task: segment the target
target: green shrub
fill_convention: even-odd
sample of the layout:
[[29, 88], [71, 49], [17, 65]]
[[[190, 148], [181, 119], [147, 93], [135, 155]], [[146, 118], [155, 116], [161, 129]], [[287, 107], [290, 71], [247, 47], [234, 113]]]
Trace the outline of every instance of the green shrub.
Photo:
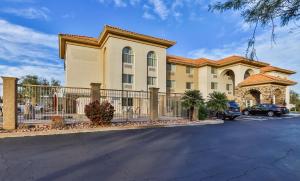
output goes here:
[[201, 92], [197, 90], [187, 90], [184, 94], [182, 98], [181, 97], [183, 107], [187, 108], [188, 110], [188, 114], [190, 122], [191, 121], [193, 120], [194, 110], [196, 105], [199, 104], [203, 104], [204, 101]]
[[90, 120], [93, 124], [100, 125], [105, 125], [110, 124], [112, 119], [113, 119], [114, 111], [115, 111], [113, 106], [107, 101], [101, 103], [97, 100], [85, 106], [85, 111], [84, 109], [85, 114]]
[[198, 110], [198, 119], [201, 120], [205, 120], [208, 116], [208, 111], [206, 107], [204, 106], [206, 105], [199, 105]]

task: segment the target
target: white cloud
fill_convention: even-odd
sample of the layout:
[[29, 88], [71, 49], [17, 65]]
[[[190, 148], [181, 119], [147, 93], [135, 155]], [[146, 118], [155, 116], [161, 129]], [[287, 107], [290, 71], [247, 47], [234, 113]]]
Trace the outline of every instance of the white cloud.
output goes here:
[[139, 4], [140, 0], [98, 0], [98, 2], [102, 3], [100, 4], [110, 5], [108, 4], [113, 4], [117, 7], [127, 7], [129, 5], [134, 6], [138, 4]]
[[128, 5], [122, 0], [113, 0], [116, 6], [119, 7], [125, 7]]
[[163, 20], [165, 20], [168, 16], [170, 11], [169, 10], [163, 0], [149, 0], [149, 2], [152, 6], [153, 4], [154, 10], [154, 12]]
[[150, 14], [149, 12], [145, 11], [143, 15], [143, 18], [148, 19], [155, 19], [154, 15]]
[[0, 18], [0, 76], [15, 76], [20, 77], [28, 74], [32, 74], [40, 76], [47, 78], [54, 78], [59, 80], [63, 83], [64, 76], [63, 61], [59, 60], [58, 53], [58, 40], [57, 35], [48, 34], [44, 33], [22, 26], [14, 24]]
[[[271, 45], [271, 38], [270, 31], [266, 31], [256, 37], [256, 50], [257, 56], [259, 60], [264, 61], [272, 65], [296, 71], [300, 73], [300, 48], [299, 44], [300, 40], [300, 32], [298, 28], [298, 31], [291, 32], [292, 27], [290, 25], [289, 27], [277, 28], [275, 32], [277, 36], [276, 39], [276, 44]], [[187, 55], [194, 58], [203, 57], [214, 59], [218, 59], [235, 54], [244, 56], [247, 46], [247, 42], [234, 42], [234, 43], [226, 45], [222, 47], [213, 49], [202, 48], [189, 52]], [[300, 93], [300, 78], [298, 73], [291, 77], [299, 83], [293, 88]]]
[[4, 8], [0, 10], [1, 12], [14, 15], [17, 16], [29, 19], [39, 19], [48, 20], [49, 18], [48, 13], [49, 15], [49, 11], [50, 12], [48, 8], [44, 7], [42, 7], [38, 9], [32, 7], [28, 8], [21, 9], [17, 8]]

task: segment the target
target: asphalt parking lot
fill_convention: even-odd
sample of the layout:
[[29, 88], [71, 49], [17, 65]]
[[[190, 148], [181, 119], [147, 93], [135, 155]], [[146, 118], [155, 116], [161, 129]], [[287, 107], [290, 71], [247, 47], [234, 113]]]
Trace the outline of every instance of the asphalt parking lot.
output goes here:
[[278, 180], [291, 181], [300, 180], [300, 117], [289, 117], [269, 118], [265, 117], [252, 120], [247, 117], [242, 117], [235, 121], [226, 121], [225, 124], [217, 125], [196, 126], [134, 130], [64, 135], [0, 139], [0, 181], [29, 180], [99, 180], [108, 181], [124, 180], [128, 181], [159, 180], [177, 181], [182, 180], [227, 180], [231, 181], [236, 180], [263, 181], [270, 180], [274, 181]]
[[276, 116], [271, 117], [260, 115], [251, 115], [247, 116], [243, 115], [237, 118], [236, 117], [236, 121], [259, 121], [276, 120], [282, 120], [291, 119], [295, 118], [300, 117], [300, 115], [298, 114], [286, 114], [288, 115]]

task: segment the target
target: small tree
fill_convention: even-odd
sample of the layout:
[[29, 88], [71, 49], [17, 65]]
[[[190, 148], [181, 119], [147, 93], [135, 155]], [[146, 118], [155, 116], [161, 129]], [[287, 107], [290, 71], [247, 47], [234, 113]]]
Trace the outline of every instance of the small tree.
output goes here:
[[212, 111], [215, 115], [218, 112], [223, 111], [227, 108], [227, 104], [228, 100], [226, 95], [225, 93], [217, 92], [216, 91], [214, 92], [209, 94], [207, 105], [208, 109]]
[[193, 116], [195, 108], [195, 106], [199, 105], [204, 103], [204, 101], [200, 92], [201, 91], [195, 90], [189, 90], [185, 92], [183, 97], [181, 98], [183, 102], [182, 101], [183, 106], [188, 108], [189, 110], [189, 120], [191, 121], [193, 120]]

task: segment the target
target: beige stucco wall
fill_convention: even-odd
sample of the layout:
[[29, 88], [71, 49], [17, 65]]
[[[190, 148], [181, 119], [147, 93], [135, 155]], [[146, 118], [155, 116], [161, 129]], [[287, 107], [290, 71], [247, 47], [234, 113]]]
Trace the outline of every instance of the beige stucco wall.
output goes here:
[[283, 78], [287, 78], [290, 76], [287, 74], [275, 71], [270, 71], [272, 72], [266, 72], [265, 74], [277, 77]]
[[[199, 68], [198, 71], [199, 72], [198, 76], [198, 80], [199, 84], [198, 85], [199, 89], [203, 95], [204, 98], [207, 98], [208, 95], [214, 91], [217, 91], [226, 93], [229, 99], [233, 99], [234, 97], [233, 93], [234, 91], [234, 87], [244, 80], [244, 76], [246, 71], [250, 69], [251, 70], [252, 70], [254, 75], [260, 72], [259, 68], [243, 64], [235, 64], [233, 65], [226, 66], [218, 68], [217, 69], [217, 73], [212, 75], [211, 71], [212, 67], [210, 66], [204, 66]], [[235, 85], [233, 85], [233, 81], [228, 79], [225, 75], [224, 77], [225, 72], [229, 70], [233, 70], [235, 77]], [[217, 90], [215, 90], [211, 89], [211, 83], [216, 81], [217, 85]], [[226, 84], [232, 84], [232, 91], [227, 91], [226, 88]]]
[[142, 90], [147, 91], [147, 54], [151, 51], [155, 51], [157, 59], [157, 64], [156, 71], [149, 74], [157, 77], [157, 87], [161, 89], [159, 91], [166, 92], [166, 50], [165, 48], [133, 41], [128, 40], [114, 37], [109, 37], [104, 45], [107, 49], [106, 54], [106, 58], [105, 62], [107, 71], [105, 77], [106, 79], [104, 83], [106, 88], [113, 89], [122, 89], [122, 52], [123, 48], [128, 46], [132, 48], [134, 55], [134, 61], [133, 66], [131, 70], [129, 69], [123, 71], [134, 75], [133, 90], [138, 90], [138, 91]]
[[167, 80], [175, 80], [175, 87], [171, 89], [175, 90], [172, 92], [180, 93], [184, 93], [186, 90], [186, 83], [189, 82], [193, 83], [192, 89], [196, 89], [199, 90], [198, 81], [198, 68], [192, 67], [193, 69], [192, 74], [188, 74], [187, 75], [186, 70], [187, 65], [175, 64], [176, 68], [175, 72], [168, 72], [167, 70]]
[[209, 93], [212, 92], [210, 88], [211, 88], [211, 82], [213, 82], [217, 80], [218, 79], [213, 78], [213, 75], [211, 75], [211, 66], [203, 66], [205, 67], [200, 67], [198, 70], [198, 80], [199, 78], [198, 85], [199, 89], [205, 99], [206, 99]]
[[87, 47], [80, 45], [67, 44], [66, 51], [65, 63], [66, 65], [65, 76], [66, 86], [75, 87], [84, 87], [88, 88], [90, 87], [90, 83], [100, 83], [101, 78], [102, 80], [102, 76], [100, 73], [100, 49], [97, 48]]

